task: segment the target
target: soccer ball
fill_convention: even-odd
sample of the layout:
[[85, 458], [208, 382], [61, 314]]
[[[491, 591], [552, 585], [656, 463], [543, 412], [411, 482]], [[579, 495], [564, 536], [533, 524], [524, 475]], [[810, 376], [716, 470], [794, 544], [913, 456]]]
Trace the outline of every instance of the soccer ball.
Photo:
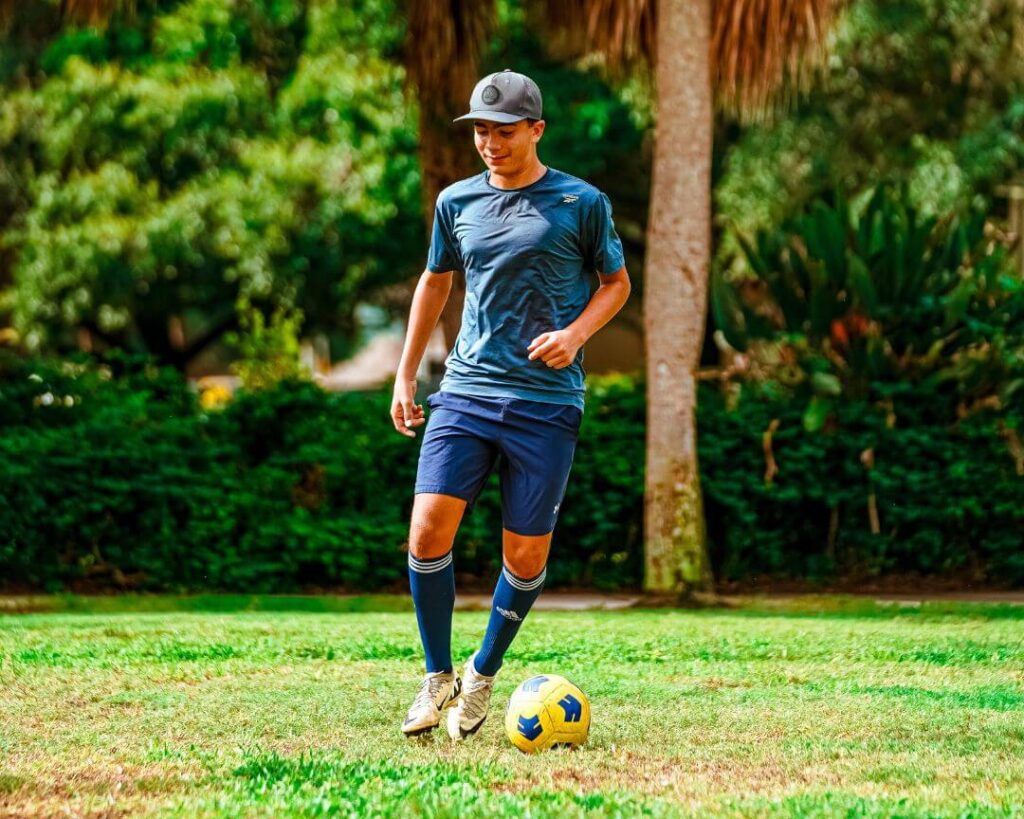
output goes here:
[[534, 676], [518, 686], [510, 698], [505, 717], [505, 730], [512, 744], [525, 753], [534, 753], [558, 746], [574, 747], [584, 743], [588, 735], [591, 717], [589, 700], [579, 688], [564, 677], [552, 674]]

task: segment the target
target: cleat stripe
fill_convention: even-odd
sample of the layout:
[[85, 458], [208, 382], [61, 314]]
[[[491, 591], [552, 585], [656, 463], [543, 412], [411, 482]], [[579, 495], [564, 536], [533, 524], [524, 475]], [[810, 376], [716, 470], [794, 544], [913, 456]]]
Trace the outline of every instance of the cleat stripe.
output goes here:
[[469, 736], [477, 733], [487, 717], [485, 715], [476, 725], [469, 729], [463, 729], [460, 724], [459, 730], [461, 735], [463, 739]]

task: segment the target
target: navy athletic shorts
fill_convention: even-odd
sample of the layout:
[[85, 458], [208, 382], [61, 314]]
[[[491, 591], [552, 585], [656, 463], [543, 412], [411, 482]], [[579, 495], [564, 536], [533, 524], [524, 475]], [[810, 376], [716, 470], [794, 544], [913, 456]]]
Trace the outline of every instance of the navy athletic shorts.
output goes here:
[[492, 468], [498, 463], [502, 502], [503, 528], [528, 537], [553, 532], [570, 473], [583, 412], [575, 406], [507, 397], [488, 397], [439, 391], [426, 398], [430, 410], [419, 455], [415, 493], [442, 493], [467, 500], [467, 512], [471, 510]]

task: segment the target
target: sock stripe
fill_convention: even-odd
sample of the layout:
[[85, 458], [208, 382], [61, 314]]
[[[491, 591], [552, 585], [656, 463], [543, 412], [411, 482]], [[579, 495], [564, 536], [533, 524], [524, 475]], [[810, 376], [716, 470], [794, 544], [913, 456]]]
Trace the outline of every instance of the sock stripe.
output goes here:
[[429, 558], [423, 559], [415, 557], [412, 553], [409, 553], [409, 559], [412, 563], [425, 566], [433, 565], [445, 560], [450, 559], [453, 553], [451, 549], [445, 554], [435, 558]]
[[520, 591], [533, 591], [540, 587], [544, 581], [546, 576], [546, 566], [538, 576], [530, 580], [523, 580], [510, 573], [503, 565], [503, 573], [506, 580], [512, 587]]
[[453, 550], [451, 550], [440, 558], [428, 560], [420, 560], [416, 558], [410, 553], [408, 559], [409, 568], [420, 574], [428, 574], [443, 570], [452, 564], [453, 560]]

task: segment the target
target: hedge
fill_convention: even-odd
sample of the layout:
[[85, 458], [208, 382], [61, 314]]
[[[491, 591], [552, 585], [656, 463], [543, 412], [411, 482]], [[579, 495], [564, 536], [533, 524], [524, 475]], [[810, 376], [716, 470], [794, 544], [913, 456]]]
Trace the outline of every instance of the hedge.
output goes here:
[[[240, 392], [221, 409], [207, 409], [179, 375], [124, 356], [112, 361], [110, 375], [93, 366], [7, 358], [0, 365], [0, 585], [56, 590], [105, 587], [171, 591], [220, 590], [275, 592], [316, 589], [379, 590], [404, 588], [408, 523], [422, 428], [414, 440], [396, 434], [389, 422], [390, 391], [327, 393], [309, 382], [289, 381], [259, 392]], [[983, 582], [1024, 583], [1024, 462], [1015, 419], [988, 410], [951, 421], [935, 417], [929, 397], [910, 391], [888, 407], [846, 402], [825, 431], [807, 432], [802, 425], [804, 406], [771, 389], [749, 384], [728, 389], [705, 385], [701, 391], [699, 451], [711, 553], [717, 579], [728, 581], [760, 576], [824, 579], [906, 573], [966, 576]], [[645, 394], [639, 375], [588, 378], [587, 406], [569, 487], [553, 542], [547, 588], [639, 589], [643, 568], [642, 545]], [[489, 584], [500, 568], [501, 504], [494, 473], [456, 539], [456, 567], [461, 580]], [[768, 478], [766, 450], [778, 471]], [[764, 435], [777, 422], [767, 451]]]

